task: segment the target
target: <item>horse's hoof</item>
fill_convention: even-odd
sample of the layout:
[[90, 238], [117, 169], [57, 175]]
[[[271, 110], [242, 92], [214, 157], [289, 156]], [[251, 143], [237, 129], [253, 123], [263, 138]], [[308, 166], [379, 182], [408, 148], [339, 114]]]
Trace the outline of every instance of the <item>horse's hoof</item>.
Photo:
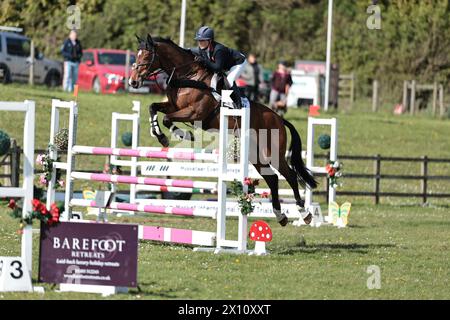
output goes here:
[[309, 214], [303, 219], [306, 224], [309, 225], [311, 223], [312, 219], [312, 217], [313, 217], [311, 213], [307, 213]]
[[287, 225], [288, 224], [288, 220], [287, 216], [284, 215], [284, 217], [280, 222], [279, 220], [279, 224], [283, 227]]
[[195, 138], [192, 132], [188, 131], [187, 130], [185, 140], [190, 140], [188, 141], [194, 142], [195, 140]]
[[158, 140], [163, 147], [169, 147], [169, 138], [168, 140], [167, 136], [164, 135], [164, 136], [158, 138]]

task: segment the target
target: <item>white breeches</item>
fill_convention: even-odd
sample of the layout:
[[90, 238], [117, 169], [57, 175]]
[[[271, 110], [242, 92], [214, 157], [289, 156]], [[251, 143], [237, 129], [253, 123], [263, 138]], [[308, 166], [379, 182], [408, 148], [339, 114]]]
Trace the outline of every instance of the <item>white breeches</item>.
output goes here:
[[238, 79], [240, 75], [243, 71], [247, 63], [247, 60], [245, 60], [242, 64], [236, 65], [231, 68], [227, 76], [227, 80], [230, 86], [232, 86], [236, 79]]

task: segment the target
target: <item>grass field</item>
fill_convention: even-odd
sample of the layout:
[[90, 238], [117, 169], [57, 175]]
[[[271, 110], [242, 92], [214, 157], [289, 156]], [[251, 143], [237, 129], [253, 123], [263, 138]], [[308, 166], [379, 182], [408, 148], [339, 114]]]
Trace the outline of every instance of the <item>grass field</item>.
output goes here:
[[[374, 206], [369, 198], [340, 197], [337, 202], [352, 201], [352, 210], [348, 229], [338, 229], [330, 227], [313, 228], [307, 227], [297, 228], [290, 225], [284, 228], [269, 220], [275, 238], [268, 246], [271, 256], [257, 257], [195, 253], [187, 246], [158, 245], [141, 241], [139, 253], [139, 290], [133, 288], [130, 295], [116, 295], [112, 299], [421, 299], [449, 299], [450, 264], [448, 242], [450, 226], [450, 199], [431, 200], [427, 206], [422, 206], [419, 199], [400, 199], [382, 198], [381, 205]], [[339, 122], [339, 154], [353, 155], [422, 156], [450, 158], [450, 121], [434, 119], [427, 114], [395, 116], [388, 112], [370, 113], [358, 109], [358, 102], [353, 109], [325, 116], [335, 116]], [[110, 139], [111, 112], [130, 112], [131, 100], [138, 99], [145, 106], [162, 97], [134, 95], [104, 96], [80, 92], [79, 102], [80, 110], [78, 144], [108, 146]], [[36, 100], [37, 105], [36, 148], [45, 148], [49, 138], [49, 124], [52, 98], [71, 99], [69, 94], [37, 87], [0, 85], [0, 101]], [[20, 239], [16, 232], [18, 225], [7, 214], [8, 210], [1, 204], [0, 213], [0, 255], [18, 255], [20, 248]], [[214, 222], [207, 219], [190, 219], [144, 215], [137, 218], [122, 218], [118, 221], [189, 227], [202, 230], [214, 230]], [[56, 293], [45, 283], [46, 295], [0, 293], [0, 299], [84, 299], [101, 298], [97, 295]], [[0, 129], [20, 139], [22, 121], [15, 113], [1, 113], [0, 118]], [[305, 144], [307, 113], [303, 110], [290, 110], [286, 117], [298, 128]], [[377, 265], [381, 271], [381, 289], [369, 290], [367, 286], [367, 267]], [[420, 182], [388, 181], [382, 185], [383, 191], [402, 190], [418, 190]], [[344, 164], [344, 172], [373, 172], [373, 164], [349, 161]], [[104, 158], [86, 157], [76, 167], [102, 170]], [[148, 135], [147, 110], [142, 109], [142, 145], [157, 145]], [[419, 173], [419, 164], [386, 167], [387, 173]], [[343, 190], [359, 190], [372, 188], [372, 182], [353, 180], [349, 184], [344, 180]], [[429, 187], [432, 192], [446, 192], [450, 187], [450, 182], [431, 182]], [[434, 165], [430, 167], [430, 175], [449, 174], [450, 166]], [[37, 244], [35, 254], [33, 279], [37, 280]]]

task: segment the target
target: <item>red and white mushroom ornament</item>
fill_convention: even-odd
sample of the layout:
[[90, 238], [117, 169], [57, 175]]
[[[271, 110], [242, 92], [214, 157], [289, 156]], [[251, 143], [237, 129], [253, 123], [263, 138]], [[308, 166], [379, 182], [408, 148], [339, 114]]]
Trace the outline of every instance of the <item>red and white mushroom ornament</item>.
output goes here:
[[256, 221], [250, 226], [249, 236], [251, 240], [255, 241], [255, 245], [254, 254], [258, 255], [262, 255], [267, 254], [266, 250], [265, 245], [266, 242], [270, 242], [272, 239], [272, 232], [269, 226], [266, 222], [262, 221]]

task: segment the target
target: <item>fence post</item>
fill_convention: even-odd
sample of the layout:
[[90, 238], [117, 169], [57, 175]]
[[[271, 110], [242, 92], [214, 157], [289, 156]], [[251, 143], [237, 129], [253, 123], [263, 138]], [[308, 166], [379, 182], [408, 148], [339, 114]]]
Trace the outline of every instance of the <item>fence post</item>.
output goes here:
[[423, 176], [421, 185], [422, 183], [423, 204], [426, 204], [427, 200], [427, 190], [428, 164], [428, 157], [426, 156], [423, 157], [422, 168], [422, 176]]
[[[326, 182], [325, 184], [326, 188], [325, 201], [329, 202], [328, 196], [329, 198], [330, 188], [330, 182], [326, 174], [325, 177], [324, 176]], [[330, 153], [328, 150], [326, 157], [326, 159], [324, 161], [324, 166], [325, 168], [330, 158]]]
[[438, 96], [438, 86], [437, 82], [434, 82], [433, 89], [433, 99], [432, 112], [433, 116], [436, 116], [437, 98]]
[[126, 51], [125, 74], [125, 81], [124, 85], [126, 93], [128, 90], [129, 73], [130, 61], [130, 51], [128, 48]]
[[411, 91], [410, 108], [410, 114], [413, 115], [414, 115], [415, 111], [416, 89], [416, 80], [413, 80], [411, 86]]
[[403, 110], [406, 112], [408, 108], [408, 81], [406, 80], [404, 81], [403, 90]]
[[379, 154], [378, 153], [375, 157], [374, 169], [375, 175], [375, 204], [379, 204], [380, 200], [380, 194], [379, 196], [380, 191], [380, 187], [381, 163], [381, 155]]
[[11, 156], [10, 161], [11, 159], [11, 186], [14, 187], [19, 187], [20, 175], [20, 161], [21, 151], [20, 147], [17, 146], [17, 142], [14, 139], [12, 144], [11, 151]]
[[351, 109], [353, 108], [353, 104], [355, 96], [355, 88], [354, 84], [355, 78], [354, 72], [352, 72], [351, 75], [351, 84], [350, 101]]
[[30, 46], [30, 59], [29, 64], [30, 62], [29, 69], [29, 85], [34, 85], [34, 73], [35, 55], [35, 51], [34, 42], [32, 39]]
[[439, 96], [440, 112], [440, 117], [444, 117], [444, 88], [442, 84], [439, 87]]
[[372, 112], [377, 112], [378, 108], [378, 81], [376, 80], [374, 80], [373, 83], [372, 101]]
[[[10, 149], [6, 155], [5, 155], [3, 159], [0, 159], [0, 170], [3, 166], [4, 170], [3, 174], [6, 176], [3, 179], [3, 186], [7, 186], [11, 185], [12, 187], [11, 180], [11, 151]], [[9, 174], [9, 179], [8, 177]]]

